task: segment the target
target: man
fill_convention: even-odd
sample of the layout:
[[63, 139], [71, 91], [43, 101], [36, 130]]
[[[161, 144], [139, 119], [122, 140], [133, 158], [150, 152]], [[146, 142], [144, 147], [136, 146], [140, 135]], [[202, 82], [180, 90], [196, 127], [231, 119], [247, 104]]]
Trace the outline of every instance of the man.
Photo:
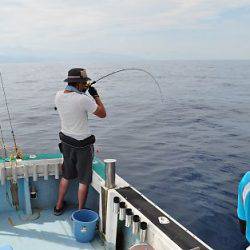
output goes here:
[[[87, 197], [88, 187], [92, 180], [92, 164], [94, 153], [93, 145], [95, 141], [95, 137], [91, 133], [88, 124], [88, 113], [92, 113], [101, 118], [106, 117], [106, 113], [105, 108], [95, 88], [88, 85], [88, 84], [91, 79], [87, 77], [86, 70], [81, 68], [73, 68], [68, 73], [68, 78], [64, 81], [69, 83], [63, 91], [58, 91], [55, 98], [55, 104], [60, 116], [61, 124], [61, 131], [59, 134], [61, 142], [59, 145], [61, 151], [63, 155], [64, 160], [62, 168], [62, 178], [59, 187], [58, 201], [54, 209], [54, 214], [58, 215], [62, 214], [65, 208], [64, 198], [69, 186], [69, 181], [72, 179], [78, 178], [79, 182], [78, 197], [78, 208], [83, 209]], [[87, 89], [92, 98], [86, 95], [85, 93]]]
[[238, 191], [238, 203], [237, 214], [239, 219], [240, 229], [243, 234], [246, 235], [246, 238], [249, 243], [250, 241], [250, 171], [248, 171], [243, 177], [240, 182], [239, 184]]

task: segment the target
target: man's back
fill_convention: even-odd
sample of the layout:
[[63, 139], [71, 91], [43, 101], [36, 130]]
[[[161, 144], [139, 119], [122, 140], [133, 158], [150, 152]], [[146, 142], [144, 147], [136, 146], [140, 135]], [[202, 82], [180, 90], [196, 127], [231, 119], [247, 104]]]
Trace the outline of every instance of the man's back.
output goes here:
[[91, 98], [84, 94], [79, 94], [74, 92], [68, 93], [64, 93], [64, 91], [58, 91], [55, 98], [55, 104], [59, 113], [61, 121], [61, 131], [66, 135], [74, 138], [78, 140], [82, 140], [90, 136], [91, 132], [88, 125], [88, 117], [87, 113], [93, 113], [97, 109], [97, 105]]

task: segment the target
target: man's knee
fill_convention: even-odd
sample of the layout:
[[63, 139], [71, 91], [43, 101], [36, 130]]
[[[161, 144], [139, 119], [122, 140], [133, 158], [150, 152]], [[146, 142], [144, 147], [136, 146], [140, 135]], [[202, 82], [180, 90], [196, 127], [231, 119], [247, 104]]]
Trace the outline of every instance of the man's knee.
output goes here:
[[79, 189], [82, 190], [87, 190], [89, 185], [83, 182], [79, 182]]

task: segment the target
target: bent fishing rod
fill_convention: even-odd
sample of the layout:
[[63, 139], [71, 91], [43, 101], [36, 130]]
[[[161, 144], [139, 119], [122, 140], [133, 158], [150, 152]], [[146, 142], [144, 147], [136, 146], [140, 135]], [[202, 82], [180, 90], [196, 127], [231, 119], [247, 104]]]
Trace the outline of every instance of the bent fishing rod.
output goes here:
[[164, 98], [160, 85], [153, 75], [149, 72], [143, 69], [137, 68], [122, 68], [124, 69], [120, 69], [107, 74], [92, 82], [91, 82], [89, 86], [91, 86], [100, 81], [103, 80], [103, 79], [118, 73], [125, 71], [140, 71], [145, 73], [153, 79], [155, 84], [156, 84], [160, 93], [161, 97], [161, 101], [164, 102]]
[[[95, 80], [92, 82], [87, 83], [86, 86], [89, 87], [106, 78], [121, 72], [126, 71], [138, 71], [143, 72], [150, 76], [154, 81], [154, 82], [157, 86], [160, 94], [162, 103], [164, 103], [165, 99], [162, 92], [160, 85], [153, 75], [149, 72], [143, 69], [137, 68], [122, 68], [124, 69], [120, 69], [107, 74], [101, 77], [96, 80]], [[55, 110], [58, 110], [56, 109], [58, 108], [54, 107]]]

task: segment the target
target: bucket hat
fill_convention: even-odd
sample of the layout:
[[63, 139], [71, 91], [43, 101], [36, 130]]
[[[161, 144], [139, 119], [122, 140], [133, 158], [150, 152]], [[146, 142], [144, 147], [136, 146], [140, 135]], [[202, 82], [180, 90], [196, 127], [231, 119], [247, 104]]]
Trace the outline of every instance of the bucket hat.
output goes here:
[[68, 71], [68, 78], [65, 79], [64, 82], [73, 83], [84, 83], [91, 80], [87, 75], [86, 70], [82, 68], [73, 68]]

